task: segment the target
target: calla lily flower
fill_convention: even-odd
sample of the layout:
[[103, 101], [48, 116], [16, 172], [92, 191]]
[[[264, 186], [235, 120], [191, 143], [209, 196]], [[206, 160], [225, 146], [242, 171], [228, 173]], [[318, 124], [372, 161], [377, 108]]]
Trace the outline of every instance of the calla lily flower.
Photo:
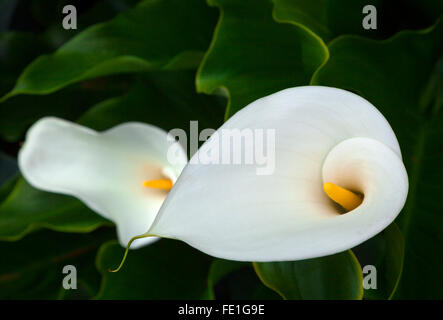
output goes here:
[[[277, 261], [306, 259], [333, 254], [352, 248], [379, 233], [393, 221], [404, 205], [408, 189], [408, 180], [397, 139], [387, 120], [373, 105], [356, 94], [340, 89], [316, 86], [306, 86], [287, 89], [257, 100], [244, 108], [229, 119], [216, 133], [222, 133], [222, 129], [275, 129], [275, 168], [272, 174], [258, 176], [255, 165], [245, 164], [204, 164], [197, 158], [221, 147], [215, 134], [211, 136], [192, 158], [175, 184], [151, 227], [143, 236], [155, 236], [179, 239], [208, 254], [221, 258], [244, 261]], [[246, 155], [254, 152], [253, 145], [242, 145]]]
[[[47, 191], [70, 195], [79, 199], [95, 212], [116, 223], [119, 242], [125, 247], [131, 238], [144, 232], [149, 229], [170, 189], [187, 162], [186, 154], [182, 147], [162, 129], [144, 123], [125, 123], [100, 133], [74, 123], [55, 118], [43, 118], [35, 123], [28, 132], [25, 143], [19, 154], [19, 167], [24, 177], [32, 186]], [[152, 242], [157, 238], [144, 238], [134, 242], [130, 248], [136, 248]], [[175, 164], [170, 164], [167, 155], [168, 150], [174, 150]]]

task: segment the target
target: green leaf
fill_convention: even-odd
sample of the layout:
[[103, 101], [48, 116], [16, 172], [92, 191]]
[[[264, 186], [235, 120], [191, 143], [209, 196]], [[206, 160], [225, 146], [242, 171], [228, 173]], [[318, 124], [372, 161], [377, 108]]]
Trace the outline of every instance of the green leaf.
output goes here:
[[325, 40], [328, 41], [342, 34], [360, 34], [370, 36], [377, 33], [377, 31], [371, 30], [365, 30], [362, 26], [362, 21], [364, 17], [362, 10], [365, 5], [370, 4], [378, 8], [383, 1], [379, 0], [371, 1], [369, 4], [367, 0], [321, 0], [317, 1], [301, 0], [297, 1], [289, 0], [273, 0], [274, 4], [274, 14], [277, 21], [284, 21], [291, 22], [302, 25], [308, 28]]
[[396, 295], [400, 298], [443, 298], [443, 277], [441, 273], [441, 266], [443, 262], [443, 233], [442, 229], [443, 219], [441, 212], [443, 205], [441, 196], [443, 176], [436, 168], [440, 167], [443, 160], [441, 149], [443, 142], [443, 113], [441, 112], [443, 101], [442, 81], [443, 77], [443, 24], [441, 18], [435, 27], [419, 32], [405, 31], [385, 41], [375, 41], [350, 36], [338, 38], [330, 44], [331, 59], [314, 77], [312, 83], [343, 88], [356, 92], [373, 103], [388, 120], [398, 138], [409, 177], [409, 192], [406, 204], [396, 221], [402, 232], [405, 239], [405, 256], [403, 274]]
[[373, 265], [376, 269], [376, 289], [364, 289], [364, 299], [391, 299], [396, 291], [402, 272], [404, 256], [404, 240], [400, 230], [394, 222], [382, 232], [352, 250], [359, 261], [363, 269], [367, 265]]
[[221, 259], [216, 259], [212, 262], [209, 273], [208, 280], [209, 287], [213, 288], [218, 281], [230, 273], [242, 268], [249, 266], [249, 263], [245, 262], [234, 261]]
[[248, 263], [228, 260], [219, 259], [215, 259], [212, 263], [210, 267], [208, 278], [208, 288], [210, 292], [208, 296], [212, 299], [216, 298], [215, 297], [215, 293], [214, 291], [215, 287], [220, 280], [229, 274], [242, 268], [248, 266]]
[[[85, 2], [83, 1], [56, 0], [27, 0], [30, 2], [18, 9], [19, 12], [29, 14], [38, 26], [40, 28], [46, 30], [51, 27], [57, 25], [59, 30], [67, 34], [77, 32], [93, 24], [102, 22], [113, 17], [118, 13], [136, 5], [139, 0], [97, 0]], [[71, 29], [65, 30], [61, 25], [62, 19], [67, 15], [62, 13], [63, 7], [69, 4], [74, 5], [77, 10], [77, 29]]]
[[72, 39], [53, 54], [40, 57], [27, 67], [18, 80], [14, 89], [8, 94], [3, 99], [19, 94], [46, 94], [57, 90], [69, 84], [91, 78], [120, 73], [165, 69], [185, 69], [197, 66], [209, 43], [216, 16], [215, 12], [205, 4], [204, 0], [145, 0], [133, 9], [119, 15], [110, 21], [92, 26]]
[[116, 76], [115, 77], [101, 78], [88, 81], [81, 84], [75, 84], [63, 90], [49, 95], [39, 96], [19, 95], [0, 103], [0, 137], [9, 142], [14, 142], [23, 139], [24, 133], [29, 126], [37, 120], [45, 116], [55, 116], [70, 120], [75, 120], [85, 112], [90, 106], [103, 100], [124, 93], [128, 88], [131, 81], [128, 77]]
[[222, 103], [213, 97], [195, 93], [194, 81], [195, 73], [190, 71], [162, 71], [143, 75], [139, 77], [137, 82], [128, 93], [122, 96], [106, 100], [90, 108], [78, 121], [81, 124], [97, 130], [105, 130], [124, 122], [133, 121], [144, 122], [155, 125], [169, 131], [174, 128], [182, 128], [189, 132], [190, 120], [198, 120], [200, 128], [217, 128], [222, 124], [223, 110]]
[[281, 299], [275, 292], [264, 286], [258, 278], [253, 269], [251, 263], [234, 261], [219, 259], [215, 259], [211, 265], [208, 278], [208, 288], [210, 292], [209, 296], [213, 299], [230, 300], [276, 300]]
[[112, 225], [112, 223], [93, 212], [85, 206], [78, 200], [67, 196], [40, 191], [31, 187], [25, 180], [19, 179], [13, 190], [0, 205], [0, 240], [4, 240], [13, 241], [21, 238], [31, 231], [44, 227], [53, 230], [65, 232], [89, 232], [103, 225]]
[[266, 0], [246, 0], [242, 1], [226, 0], [208, 0], [211, 5], [219, 7], [221, 13], [210, 48], [206, 54], [197, 74], [197, 91], [210, 94], [218, 90], [223, 91], [230, 98], [226, 112], [227, 118], [254, 100], [288, 87], [308, 84], [313, 72], [327, 59], [328, 52], [321, 39], [303, 27], [275, 22], [272, 17], [272, 7], [270, 2]]
[[352, 252], [349, 250], [338, 254], [319, 258], [297, 261], [260, 263], [255, 261], [253, 264], [256, 272], [264, 284], [278, 293], [285, 299], [305, 299], [309, 300], [316, 299], [361, 299], [363, 295], [362, 280], [362, 271], [359, 263]]
[[[102, 229], [90, 234], [80, 235], [75, 235], [44, 231], [30, 235], [20, 241], [11, 243], [7, 242], [0, 242], [0, 252], [2, 252], [2, 262], [0, 266], [0, 299], [54, 299], [68, 296], [72, 299], [79, 298], [90, 298], [98, 292], [100, 281], [100, 274], [89, 267], [94, 265], [94, 260], [99, 246], [115, 234], [114, 230]], [[77, 290], [72, 290], [68, 293], [62, 286], [63, 278], [67, 275], [62, 273], [64, 265], [72, 265], [76, 267], [77, 275]]]
[[[54, 50], [62, 45], [87, 28], [95, 24], [101, 23], [114, 18], [117, 14], [127, 10], [136, 5], [139, 0], [99, 0], [73, 3], [68, 0], [45, 0], [44, 7], [39, 0], [33, 0], [33, 5], [20, 8], [19, 9], [23, 15], [28, 11], [39, 28], [44, 29], [43, 35]], [[64, 6], [69, 4], [74, 5], [77, 9], [77, 29], [65, 29], [61, 27], [62, 20], [67, 14], [61, 14]]]
[[[22, 138], [24, 133], [28, 126], [41, 117], [48, 115], [57, 116], [74, 120], [83, 113], [87, 107], [102, 100], [122, 93], [125, 88], [124, 83], [125, 77], [114, 77], [110, 79], [99, 79], [71, 86], [65, 90], [48, 96], [33, 97], [29, 96], [18, 96], [0, 103], [0, 138], [9, 142], [15, 142]], [[25, 66], [41, 53], [47, 52], [49, 48], [42, 36], [29, 33], [11, 32], [9, 33], [0, 33], [0, 75], [0, 94], [5, 93], [13, 87], [16, 80]]]
[[0, 77], [0, 94], [4, 94], [13, 87], [15, 80], [26, 65], [39, 55], [45, 53], [49, 50], [49, 46], [43, 41], [42, 37], [30, 33], [20, 32], [4, 32], [0, 34], [0, 73], [3, 77]]
[[[308, 0], [273, 0], [274, 4], [274, 15], [277, 21], [284, 21], [302, 25], [308, 28], [318, 35], [327, 42], [341, 35], [347, 34], [360, 35], [367, 37], [380, 39], [388, 37], [403, 29], [415, 29], [424, 28], [434, 24], [439, 15], [443, 12], [443, 3], [431, 0], [426, 1], [416, 0], [405, 0], [400, 3], [389, 0], [374, 0], [369, 2], [366, 0], [318, 0], [314, 1]], [[372, 5], [376, 7], [377, 13], [377, 29], [364, 29], [362, 25], [363, 18], [369, 14], [363, 14], [363, 8], [367, 5]]]
[[196, 250], [182, 242], [171, 240], [163, 239], [148, 246], [129, 252], [127, 261], [121, 270], [116, 273], [110, 273], [109, 269], [117, 266], [123, 257], [124, 249], [117, 242], [109, 242], [101, 248], [97, 256], [97, 267], [103, 276], [102, 286], [96, 299], [199, 299], [207, 295], [207, 279], [210, 265], [212, 258]]

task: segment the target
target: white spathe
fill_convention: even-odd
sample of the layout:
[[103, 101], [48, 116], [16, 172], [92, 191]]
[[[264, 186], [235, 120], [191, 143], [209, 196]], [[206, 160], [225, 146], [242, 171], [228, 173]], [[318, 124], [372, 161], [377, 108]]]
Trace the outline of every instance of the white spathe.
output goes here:
[[[221, 258], [245, 261], [275, 261], [307, 259], [337, 253], [358, 245], [381, 231], [391, 223], [403, 207], [407, 196], [408, 186], [407, 174], [402, 161], [398, 142], [389, 124], [379, 111], [368, 101], [348, 91], [329, 87], [310, 86], [287, 89], [255, 101], [234, 115], [219, 129], [275, 129], [275, 172], [270, 175], [257, 175], [255, 165], [199, 164], [193, 158], [183, 171], [162, 207], [153, 224], [146, 234], [182, 240], [202, 251]], [[322, 187], [325, 182], [331, 182], [348, 189], [359, 191], [365, 195], [361, 205], [348, 213], [340, 214], [337, 208], [324, 192]], [[218, 141], [212, 136], [193, 157], [218, 147]], [[252, 145], [242, 145], [246, 152], [254, 152]]]
[[[70, 195], [79, 199], [93, 210], [116, 224], [119, 241], [125, 247], [130, 239], [145, 232], [150, 227], [167, 195], [167, 191], [143, 187], [143, 181], [148, 180], [170, 178], [174, 183], [187, 162], [186, 152], [163, 130], [151, 125], [133, 122], [119, 125], [103, 132], [98, 132], [68, 121], [56, 118], [48, 117], [37, 121], [28, 131], [24, 145], [19, 154], [19, 167], [26, 180], [33, 186], [42, 190]], [[172, 165], [168, 162], [167, 151], [174, 143], [177, 164]], [[134, 241], [130, 248], [136, 248], [152, 242], [157, 238], [146, 238]]]

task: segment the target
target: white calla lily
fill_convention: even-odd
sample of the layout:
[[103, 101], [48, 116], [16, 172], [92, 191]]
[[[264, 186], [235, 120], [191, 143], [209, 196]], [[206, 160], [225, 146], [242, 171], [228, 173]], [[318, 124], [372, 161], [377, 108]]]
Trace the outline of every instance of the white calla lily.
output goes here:
[[[337, 253], [358, 245], [381, 231], [393, 221], [404, 205], [408, 189], [408, 180], [395, 134], [384, 117], [372, 104], [355, 94], [341, 89], [314, 86], [287, 89], [255, 101], [231, 117], [217, 132], [227, 129], [275, 129], [275, 169], [272, 175], [257, 175], [256, 166], [243, 164], [203, 164], [198, 162], [198, 157], [220, 147], [216, 137], [212, 136], [191, 159], [174, 186], [151, 227], [145, 235], [179, 239], [208, 254], [226, 259], [246, 261], [275, 261], [307, 259]], [[343, 214], [326, 194], [323, 188], [326, 183], [331, 183], [364, 195], [362, 203], [352, 210]], [[254, 153], [253, 145], [243, 145], [244, 153]]]
[[[74, 123], [55, 118], [43, 118], [35, 123], [28, 132], [25, 143], [19, 154], [19, 167], [26, 180], [33, 186], [42, 190], [70, 195], [78, 198], [93, 210], [116, 224], [119, 241], [125, 247], [131, 238], [144, 232], [149, 229], [169, 191], [156, 188], [148, 188], [143, 185], [145, 181], [170, 181], [174, 183], [188, 160], [184, 151], [163, 129], [141, 123], [125, 123], [100, 133]], [[172, 145], [176, 145], [176, 165], [171, 165], [167, 159], [167, 152]], [[130, 248], [140, 247], [156, 240], [156, 237], [136, 240]]]

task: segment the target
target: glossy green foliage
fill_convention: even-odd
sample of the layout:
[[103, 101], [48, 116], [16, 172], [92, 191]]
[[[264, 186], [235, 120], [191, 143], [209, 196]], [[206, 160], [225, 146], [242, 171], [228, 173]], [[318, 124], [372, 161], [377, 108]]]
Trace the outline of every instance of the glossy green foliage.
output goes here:
[[93, 212], [84, 205], [78, 200], [67, 196], [44, 192], [31, 187], [24, 179], [20, 178], [15, 184], [14, 187], [0, 205], [0, 240], [14, 240], [19, 239], [28, 233], [36, 229], [43, 227], [59, 231], [70, 232], [89, 232], [103, 225], [110, 225], [111, 223]]
[[[45, 231], [32, 234], [17, 242], [0, 242], [0, 250], [2, 254], [2, 262], [0, 266], [0, 299], [55, 299], [59, 298], [78, 299], [84, 299], [91, 298], [97, 294], [101, 280], [99, 272], [94, 267], [94, 262], [98, 249], [103, 242], [112, 237], [114, 230], [101, 229], [92, 233], [81, 235]], [[63, 269], [66, 265], [74, 266], [76, 270], [76, 289], [66, 290], [63, 286], [63, 279], [69, 272], [63, 273]]]
[[110, 273], [109, 269], [115, 268], [120, 262], [124, 249], [118, 244], [114, 242], [107, 243], [101, 248], [97, 258], [97, 267], [103, 275], [102, 286], [98, 294], [97, 299], [200, 299], [206, 297], [207, 279], [210, 265], [212, 258], [195, 250], [181, 242], [169, 240], [161, 240], [144, 248], [132, 251], [126, 264], [118, 273]]
[[[191, 0], [186, 2], [179, 0], [168, 0], [158, 1], [146, 0], [141, 2], [134, 8], [119, 15], [110, 21], [95, 25], [86, 30], [62, 46], [53, 54], [40, 57], [27, 67], [19, 78], [16, 85], [7, 97], [22, 93], [31, 94], [47, 94], [75, 82], [101, 76], [119, 73], [137, 72], [162, 69], [187, 69], [197, 66], [210, 41], [211, 31], [215, 23], [216, 13], [205, 5], [204, 0]], [[165, 15], [170, 18], [165, 20]]]
[[[398, 284], [400, 280], [403, 267], [404, 253], [404, 240], [401, 232], [397, 225], [393, 223], [379, 234], [353, 249], [353, 250], [363, 269], [365, 286], [364, 295], [364, 299], [391, 299], [396, 291]], [[370, 274], [375, 271], [375, 276]], [[370, 270], [374, 266], [375, 270]]]
[[361, 299], [363, 294], [362, 279], [360, 264], [351, 251], [346, 251], [341, 253], [329, 256], [318, 258], [299, 261], [281, 262], [254, 263], [254, 267], [261, 280], [270, 288], [276, 291], [285, 299], [306, 299], [310, 300], [315, 299]]
[[[274, 13], [277, 20], [290, 22], [304, 26], [308, 28], [314, 32], [327, 42], [341, 35], [359, 35], [370, 38], [384, 39], [403, 29], [418, 29], [426, 27], [434, 23], [443, 10], [443, 3], [439, 1], [428, 0], [424, 1], [420, 0], [406, 0], [399, 4], [398, 2], [390, 0], [375, 0], [369, 2], [365, 0], [319, 0], [315, 1], [307, 0], [273, 0], [274, 6]], [[362, 25], [363, 19], [370, 14], [376, 12], [376, 29], [365, 29]], [[372, 6], [363, 10], [367, 5]]]
[[210, 5], [219, 7], [220, 13], [220, 18], [214, 33], [213, 39], [201, 65], [197, 77], [197, 90], [206, 93], [212, 93], [217, 91], [229, 97], [226, 113], [227, 118], [249, 103], [259, 98], [288, 87], [307, 84], [313, 73], [327, 58], [327, 51], [321, 39], [304, 28], [290, 24], [276, 22], [272, 16], [272, 7], [268, 0], [250, 0], [244, 1], [222, 0], [210, 0]]

